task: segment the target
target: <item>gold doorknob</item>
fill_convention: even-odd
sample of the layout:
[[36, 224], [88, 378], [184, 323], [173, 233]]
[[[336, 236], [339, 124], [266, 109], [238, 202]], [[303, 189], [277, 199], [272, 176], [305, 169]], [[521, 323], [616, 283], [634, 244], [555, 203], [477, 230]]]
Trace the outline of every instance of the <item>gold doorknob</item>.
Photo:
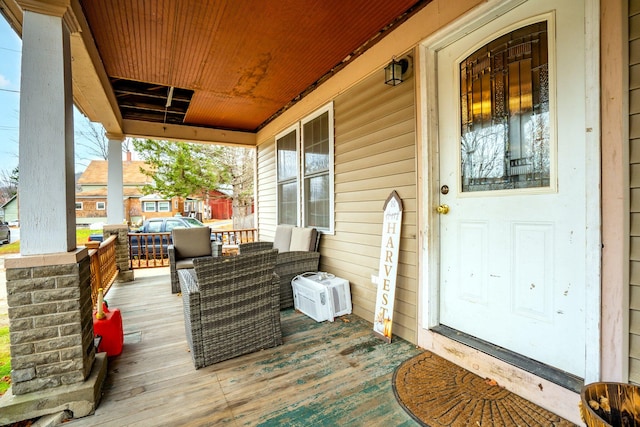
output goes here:
[[436, 209], [437, 213], [445, 215], [448, 214], [449, 210], [449, 206], [446, 204], [440, 204]]

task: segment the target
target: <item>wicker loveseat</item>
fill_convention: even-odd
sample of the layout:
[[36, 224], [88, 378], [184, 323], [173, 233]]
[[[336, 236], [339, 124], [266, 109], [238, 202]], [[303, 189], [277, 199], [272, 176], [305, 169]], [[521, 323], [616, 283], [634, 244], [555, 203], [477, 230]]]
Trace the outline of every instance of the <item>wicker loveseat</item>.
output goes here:
[[314, 228], [304, 228], [287, 225], [279, 225], [276, 229], [274, 242], [256, 242], [239, 244], [239, 253], [244, 254], [271, 249], [277, 249], [278, 253], [275, 271], [280, 279], [280, 309], [293, 307], [293, 294], [291, 282], [295, 276], [307, 272], [318, 270], [320, 256], [319, 250], [319, 241], [321, 234]]
[[279, 303], [279, 282], [274, 270], [277, 254], [276, 249], [231, 257], [206, 257], [193, 259], [194, 268], [177, 270], [183, 302], [186, 335], [194, 364], [196, 369], [245, 354], [282, 344]]

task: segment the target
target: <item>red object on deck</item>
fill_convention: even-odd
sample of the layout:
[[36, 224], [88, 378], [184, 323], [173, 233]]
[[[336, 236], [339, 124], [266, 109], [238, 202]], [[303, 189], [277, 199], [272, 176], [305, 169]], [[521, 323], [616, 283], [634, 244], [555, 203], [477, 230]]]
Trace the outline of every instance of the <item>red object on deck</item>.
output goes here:
[[109, 310], [105, 307], [104, 309], [105, 319], [96, 319], [96, 311], [93, 312], [94, 337], [100, 336], [101, 340], [97, 350], [99, 352], [106, 352], [108, 356], [116, 356], [121, 354], [124, 340], [123, 333], [122, 317], [119, 309], [115, 309]]

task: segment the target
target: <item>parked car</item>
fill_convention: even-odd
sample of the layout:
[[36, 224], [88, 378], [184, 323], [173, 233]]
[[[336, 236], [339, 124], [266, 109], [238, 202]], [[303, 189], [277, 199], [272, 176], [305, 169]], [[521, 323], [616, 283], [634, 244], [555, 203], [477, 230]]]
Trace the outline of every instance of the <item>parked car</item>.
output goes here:
[[189, 217], [176, 216], [176, 217], [153, 218], [145, 221], [144, 222], [141, 227], [134, 231], [140, 233], [150, 233], [169, 232], [175, 228], [181, 228], [204, 227], [205, 225], [197, 219]]
[[[132, 235], [130, 241], [131, 256], [136, 257], [168, 257], [167, 247], [171, 242], [171, 237], [170, 232], [175, 228], [206, 227], [203, 223], [194, 218], [178, 216], [178, 217], [153, 218], [145, 221], [140, 228], [131, 231]], [[98, 233], [89, 235], [89, 241], [103, 241], [103, 235]], [[141, 234], [143, 233], [153, 233], [155, 236], [137, 236], [134, 234]], [[215, 238], [212, 233], [212, 240]]]
[[[188, 228], [206, 226], [201, 222], [194, 218], [177, 216], [179, 217], [154, 218], [144, 221], [140, 228], [132, 229], [131, 233], [152, 233], [169, 232], [175, 228], [179, 227]], [[103, 242], [103, 235], [100, 233], [94, 233], [89, 236], [89, 241], [96, 241]]]
[[11, 237], [10, 229], [8, 223], [6, 222], [0, 222], [0, 243], [10, 243]]

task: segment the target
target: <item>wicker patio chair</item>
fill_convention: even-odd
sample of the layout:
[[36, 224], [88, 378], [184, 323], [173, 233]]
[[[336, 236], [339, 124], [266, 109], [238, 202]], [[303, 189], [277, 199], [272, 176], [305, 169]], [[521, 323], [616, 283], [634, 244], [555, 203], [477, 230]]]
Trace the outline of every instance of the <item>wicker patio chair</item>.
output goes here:
[[243, 254], [271, 249], [279, 249], [275, 271], [280, 279], [280, 309], [293, 307], [293, 292], [291, 282], [295, 276], [304, 273], [318, 270], [320, 256], [319, 250], [319, 241], [321, 234], [314, 228], [303, 228], [284, 225], [278, 225], [273, 242], [254, 242], [239, 244], [239, 253]]
[[194, 269], [179, 269], [178, 273], [183, 302], [186, 335], [194, 365], [196, 369], [245, 354], [282, 344], [279, 303], [279, 281], [274, 271], [277, 254], [276, 249], [231, 257], [211, 257], [197, 258], [193, 259]]
[[168, 252], [170, 264], [171, 289], [172, 293], [178, 293], [180, 289], [177, 272], [179, 270], [193, 268], [193, 259], [197, 257], [217, 255], [217, 252], [221, 251], [217, 242], [211, 242], [211, 229], [208, 227], [195, 227], [193, 228], [176, 228], [172, 230], [172, 244], [168, 246]]

